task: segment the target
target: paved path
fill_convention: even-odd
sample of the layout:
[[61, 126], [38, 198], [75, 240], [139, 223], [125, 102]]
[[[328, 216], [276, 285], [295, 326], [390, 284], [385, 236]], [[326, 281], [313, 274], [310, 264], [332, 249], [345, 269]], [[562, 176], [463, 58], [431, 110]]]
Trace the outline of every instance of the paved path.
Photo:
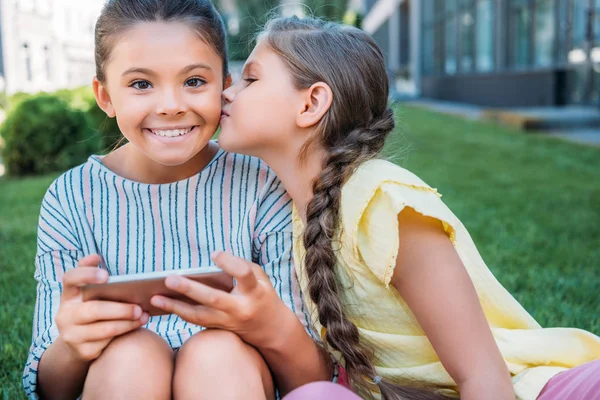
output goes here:
[[436, 112], [452, 115], [471, 120], [494, 120], [500, 123], [505, 123], [525, 130], [529, 129], [549, 135], [558, 137], [575, 142], [596, 146], [600, 146], [600, 109], [593, 107], [578, 106], [556, 107], [510, 108], [503, 109], [482, 107], [475, 105], [430, 99], [406, 100], [404, 103], [429, 109]]

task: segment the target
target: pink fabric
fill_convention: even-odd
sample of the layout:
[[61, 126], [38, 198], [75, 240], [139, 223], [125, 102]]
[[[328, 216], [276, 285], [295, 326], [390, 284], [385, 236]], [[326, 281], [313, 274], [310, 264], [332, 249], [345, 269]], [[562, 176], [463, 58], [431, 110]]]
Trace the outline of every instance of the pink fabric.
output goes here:
[[361, 400], [358, 396], [351, 391], [340, 384], [326, 381], [316, 382], [307, 384], [296, 389], [284, 397], [283, 400], [327, 400], [331, 399], [340, 400]]
[[350, 386], [346, 372], [344, 367], [340, 366], [339, 368], [338, 383], [346, 388], [350, 389]]
[[552, 378], [546, 385], [538, 397], [538, 400], [600, 400], [600, 359], [582, 365], [560, 373]]

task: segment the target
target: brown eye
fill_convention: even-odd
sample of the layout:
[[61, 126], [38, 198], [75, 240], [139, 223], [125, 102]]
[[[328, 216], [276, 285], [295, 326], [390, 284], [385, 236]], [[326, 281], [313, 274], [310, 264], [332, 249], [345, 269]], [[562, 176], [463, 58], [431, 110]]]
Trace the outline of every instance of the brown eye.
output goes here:
[[185, 85], [189, 87], [199, 87], [207, 83], [203, 80], [199, 78], [191, 78], [186, 81]]
[[141, 81], [136, 81], [131, 84], [130, 86], [138, 90], [146, 90], [152, 87], [152, 86], [149, 81], [139, 80]]

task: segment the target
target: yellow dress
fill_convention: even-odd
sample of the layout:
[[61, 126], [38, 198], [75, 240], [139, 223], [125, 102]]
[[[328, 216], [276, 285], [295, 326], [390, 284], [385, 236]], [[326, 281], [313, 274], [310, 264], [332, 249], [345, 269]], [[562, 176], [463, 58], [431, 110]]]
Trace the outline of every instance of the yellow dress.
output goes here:
[[[375, 365], [379, 374], [390, 381], [399, 383], [414, 380], [442, 389], [447, 393], [456, 393], [456, 384], [441, 364], [433, 348], [413, 314], [390, 282], [393, 274], [399, 243], [397, 216], [404, 207], [409, 207], [424, 215], [441, 221], [474, 284], [482, 307], [501, 352], [513, 377], [514, 388], [518, 399], [535, 400], [551, 377], [562, 371], [600, 358], [600, 337], [582, 330], [567, 328], [542, 328], [534, 319], [496, 279], [485, 264], [465, 227], [442, 201], [439, 194], [411, 172], [383, 160], [371, 160], [361, 166], [342, 188], [340, 238], [336, 274], [340, 283], [341, 297], [348, 316], [360, 331], [361, 339], [375, 349]], [[304, 248], [302, 244], [303, 224], [294, 207], [294, 259], [298, 277], [316, 331], [320, 332], [316, 308], [308, 296], [307, 279], [303, 269]]]

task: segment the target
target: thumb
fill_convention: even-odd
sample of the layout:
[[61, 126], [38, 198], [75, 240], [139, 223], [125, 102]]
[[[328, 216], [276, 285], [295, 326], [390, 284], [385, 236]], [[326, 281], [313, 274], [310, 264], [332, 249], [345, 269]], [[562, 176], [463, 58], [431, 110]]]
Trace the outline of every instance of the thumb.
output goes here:
[[254, 264], [246, 260], [232, 255], [232, 254], [225, 252], [215, 252], [210, 256], [216, 265], [229, 275], [236, 279], [236, 287], [243, 291], [251, 291], [257, 286], [257, 277], [253, 271], [253, 266]]
[[70, 269], [64, 273], [62, 278], [63, 288], [62, 298], [67, 299], [77, 298], [79, 296], [81, 287], [90, 284], [98, 284], [106, 282], [108, 278], [108, 274], [106, 270], [98, 268], [102, 258], [98, 255], [94, 254], [85, 257], [79, 260], [77, 268]]

